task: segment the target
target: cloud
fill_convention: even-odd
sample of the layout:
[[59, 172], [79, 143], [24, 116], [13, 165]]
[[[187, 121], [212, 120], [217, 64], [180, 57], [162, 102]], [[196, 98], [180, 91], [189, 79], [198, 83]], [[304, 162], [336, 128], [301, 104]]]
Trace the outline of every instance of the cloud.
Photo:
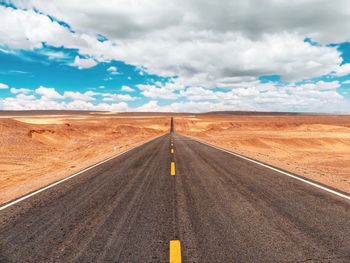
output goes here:
[[109, 111], [122, 112], [128, 110], [128, 106], [125, 102], [115, 103], [110, 104], [104, 103], [93, 104], [89, 102], [78, 100], [74, 100], [68, 103], [51, 100], [36, 99], [33, 95], [28, 96], [23, 94], [19, 94], [14, 98], [7, 98], [0, 100], [0, 104], [3, 110], [80, 110], [103, 111]]
[[63, 95], [64, 98], [68, 98], [73, 100], [86, 101], [93, 101], [96, 99], [92, 96], [95, 96], [99, 94], [99, 93], [94, 92], [90, 91], [88, 91], [84, 93], [68, 91], [65, 91]]
[[74, 35], [68, 30], [44, 15], [41, 15], [32, 10], [22, 10], [4, 7], [5, 6], [0, 6], [0, 14], [1, 18], [0, 31], [0, 43], [17, 49], [28, 49], [41, 48], [43, 43], [44, 42], [50, 45], [58, 47], [62, 45], [67, 45], [75, 41]]
[[86, 58], [81, 58], [78, 56], [76, 56], [74, 60], [73, 65], [79, 68], [80, 69], [84, 69], [93, 67], [98, 64], [97, 63], [94, 59], [89, 58], [85, 59]]
[[344, 100], [335, 92], [328, 92], [323, 94], [315, 92], [307, 92], [304, 98], [305, 93], [296, 91], [293, 95], [282, 94], [277, 92], [271, 97], [272, 94], [259, 96], [249, 97], [248, 96], [244, 99], [234, 96], [234, 94], [227, 94], [230, 98], [225, 100], [209, 101], [197, 101], [175, 102], [168, 105], [160, 106], [157, 101], [153, 100], [137, 108], [129, 110], [142, 111], [165, 112], [193, 112], [226, 111], [285, 111], [286, 107], [293, 112], [337, 112], [341, 113], [348, 112], [348, 108], [350, 107], [350, 103]]
[[47, 56], [48, 56], [49, 59], [56, 59], [60, 60], [58, 59], [66, 60], [67, 58], [67, 57], [66, 53], [62, 52], [45, 52], [47, 53], [43, 53]]
[[41, 86], [39, 88], [35, 89], [35, 93], [41, 95], [41, 98], [44, 100], [49, 100], [64, 99], [64, 97], [57, 92], [54, 88], [49, 88]]
[[0, 89], [7, 89], [10, 87], [8, 85], [1, 83], [0, 84]]
[[[107, 103], [103, 102], [95, 103], [91, 103], [96, 99], [92, 97], [100, 94], [90, 91], [84, 93], [67, 91], [62, 95], [57, 92], [54, 88], [48, 88], [41, 86], [35, 90], [35, 94], [41, 95], [40, 97], [19, 93], [14, 97], [0, 98], [0, 109], [5, 110], [76, 110], [111, 111], [126, 111], [129, 109], [128, 104], [123, 101], [116, 103]], [[131, 100], [129, 95], [123, 95], [127, 97], [120, 97], [120, 99]]]
[[111, 75], [115, 75], [119, 74], [117, 67], [114, 66], [110, 66], [107, 70]]
[[295, 86], [289, 86], [284, 88], [287, 89], [297, 89], [303, 91], [321, 91], [334, 90], [340, 88], [341, 85], [339, 81], [328, 81], [330, 82], [322, 81], [323, 80], [313, 83], [306, 83], [301, 85]]
[[334, 48], [322, 46], [314, 46], [304, 41], [303, 36], [292, 33], [268, 34], [257, 40], [252, 40], [238, 33], [208, 32], [191, 33], [181, 32], [181, 40], [177, 40], [175, 35], [167, 38], [158, 35], [143, 39], [130, 39], [126, 45], [120, 45], [119, 50], [120, 59], [134, 65], [147, 67], [149, 73], [165, 76], [177, 76], [182, 83], [186, 85], [209, 87], [219, 86], [222, 81], [229, 78], [256, 78], [262, 75], [280, 75], [283, 80], [290, 81], [295, 81], [327, 74], [334, 70], [342, 62], [339, 52]]
[[146, 103], [141, 106], [138, 107], [134, 110], [137, 112], [161, 112], [163, 109], [164, 113], [165, 111], [169, 111], [167, 107], [166, 109], [163, 107], [159, 107], [158, 102], [154, 100], [152, 100]]
[[350, 64], [348, 63], [346, 64], [344, 64], [338, 67], [337, 68], [335, 72], [336, 75], [340, 77], [342, 76], [346, 76], [346, 75], [350, 74]]
[[132, 101], [136, 100], [136, 98], [131, 96], [127, 94], [118, 94], [104, 93], [103, 96], [103, 101]]
[[121, 89], [122, 91], [127, 92], [133, 92], [136, 91], [132, 88], [128, 86], [124, 85], [121, 87]]
[[65, 105], [62, 105], [67, 109], [83, 110], [102, 111], [115, 111], [113, 112], [127, 111], [128, 107], [128, 105], [124, 102], [109, 104], [105, 103], [93, 104], [89, 102], [79, 100], [75, 100]]
[[[64, 47], [70, 49], [76, 49], [80, 55], [76, 57], [72, 65], [78, 66], [80, 69], [94, 66], [98, 62], [110, 60], [115, 49], [114, 45], [111, 41], [100, 42], [95, 35], [87, 34], [83, 32], [73, 32], [68, 28], [50, 18], [56, 15], [52, 14], [45, 15], [32, 9], [17, 9], [0, 5], [0, 15], [2, 19], [0, 26], [0, 41], [1, 45], [14, 49], [20, 49], [29, 50], [40, 49], [44, 46], [51, 46], [59, 48]], [[62, 59], [63, 54], [60, 52], [52, 53], [48, 54], [51, 59]], [[26, 3], [22, 2], [12, 1], [19, 6]], [[80, 57], [89, 57], [88, 60]]]
[[319, 81], [315, 84], [316, 86], [319, 90], [333, 90], [339, 88], [340, 88], [340, 82], [338, 81], [324, 82], [326, 81]]
[[[273, 83], [255, 83], [250, 86], [232, 89], [216, 90], [208, 90], [201, 87], [184, 87], [179, 90], [173, 89], [173, 94], [184, 101], [176, 101], [166, 105], [160, 102], [161, 98], [157, 99], [152, 99], [140, 106], [132, 107], [128, 107], [127, 101], [133, 101], [138, 99], [127, 94], [97, 93], [90, 91], [83, 93], [67, 91], [62, 95], [53, 88], [40, 87], [36, 89], [34, 94], [28, 95], [19, 92], [15, 97], [11, 97], [0, 99], [0, 104], [3, 110], [65, 109], [94, 110], [125, 111], [151, 111], [202, 112], [224, 110], [249, 110], [272, 111], [284, 111], [287, 109], [291, 111], [304, 112], [347, 112], [350, 107], [350, 103], [340, 94], [336, 90], [339, 86], [339, 81], [319, 81], [315, 83], [293, 84], [282, 86], [277, 86]], [[156, 85], [151, 87], [151, 89], [162, 89], [161, 82]], [[98, 100], [93, 97], [101, 96], [103, 100]], [[167, 93], [167, 97], [172, 95]], [[41, 96], [33, 96], [36, 94]]]
[[195, 101], [202, 100], [217, 100], [218, 98], [217, 94], [211, 90], [205, 89], [201, 87], [191, 87], [187, 89], [180, 91], [180, 96], [187, 98], [189, 100]]
[[[339, 53], [335, 48], [321, 45], [314, 45], [304, 40], [307, 36], [319, 41], [327, 39], [332, 35], [332, 41], [338, 38], [334, 31], [338, 32], [347, 27], [346, 23], [338, 23], [340, 17], [346, 17], [339, 7], [347, 7], [346, 0], [337, 0], [337, 6], [324, 1], [315, 5], [314, 0], [306, 0], [298, 3], [268, 0], [262, 9], [257, 0], [248, 2], [241, 0], [233, 2], [225, 0], [213, 6], [210, 1], [191, 0], [180, 5], [176, 0], [165, 3], [158, 0], [147, 0], [137, 4], [125, 4], [125, 0], [101, 1], [94, 3], [93, 8], [84, 2], [63, 0], [58, 3], [39, 0], [40, 1], [13, 1], [16, 5], [28, 8], [33, 7], [47, 14], [53, 15], [68, 23], [76, 32], [72, 33], [66, 28], [52, 21], [45, 16], [32, 11], [16, 10], [12, 11], [6, 10], [7, 13], [15, 12], [23, 20], [45, 21], [45, 34], [29, 38], [30, 45], [37, 45], [42, 42], [57, 46], [56, 31], [64, 32], [64, 37], [60, 39], [60, 44], [70, 48], [77, 48], [81, 55], [91, 57], [83, 60], [77, 57], [74, 64], [81, 68], [90, 67], [101, 61], [120, 60], [144, 69], [149, 73], [164, 76], [178, 76], [182, 84], [208, 88], [219, 86], [226, 78], [256, 77], [277, 74], [287, 81], [301, 80], [327, 74], [334, 70], [342, 61]], [[99, 34], [106, 36], [108, 40], [101, 42], [95, 38]], [[27, 31], [20, 29], [19, 35], [25, 40]], [[150, 17], [148, 13], [157, 13], [157, 17]], [[317, 11], [310, 14], [307, 10], [314, 10], [317, 5]], [[291, 13], [291, 9], [295, 11], [299, 20]], [[343, 42], [348, 38], [343, 32]], [[8, 24], [16, 25], [14, 21]], [[329, 9], [335, 12], [330, 14]], [[110, 71], [114, 74], [118, 71]]]
[[141, 106], [134, 109], [134, 111], [139, 112], [183, 112], [194, 113], [224, 110], [232, 110], [232, 107], [228, 108], [228, 107], [221, 103], [201, 102], [196, 102], [192, 101], [186, 102], [176, 102], [169, 104], [171, 105], [160, 106], [157, 100], [152, 100], [151, 101]]
[[178, 98], [178, 95], [174, 93], [174, 89], [168, 86], [147, 85], [144, 84], [139, 84], [135, 86], [141, 90], [141, 94], [146, 97], [153, 99], [166, 99], [173, 100]]
[[180, 91], [179, 96], [187, 100], [180, 102], [176, 102], [163, 106], [159, 106], [158, 101], [153, 99], [149, 104], [146, 104], [136, 109], [142, 111], [149, 109], [153, 111], [169, 111], [192, 112], [202, 112], [222, 110], [247, 110], [270, 111], [286, 111], [286, 110], [298, 112], [348, 112], [349, 102], [335, 90], [341, 85], [338, 81], [332, 81], [328, 82], [320, 81], [316, 83], [308, 83], [300, 85], [294, 84], [283, 86], [276, 86], [272, 83], [256, 83], [249, 86], [221, 91], [208, 90], [201, 87], [192, 87], [186, 88]]
[[[192, 31], [209, 30], [219, 32], [226, 32], [230, 31], [239, 32], [250, 38], [258, 38], [267, 33], [278, 33], [287, 31], [299, 33], [320, 42], [327, 43], [331, 41], [340, 42], [349, 39], [350, 24], [346, 22], [349, 18], [349, 8], [347, 0], [338, 0], [334, 1], [320, 0], [284, 1], [266, 0], [262, 6], [260, 0], [238, 0], [234, 1], [224, 0], [214, 4], [211, 0], [190, 0], [185, 2], [178, 0], [174, 0], [165, 2], [160, 0], [145, 0], [134, 4], [124, 0], [101, 0], [91, 5], [82, 0], [69, 1], [65, 0], [57, 2], [42, 0], [32, 0], [26, 1], [18, 0], [11, 2], [27, 8], [34, 7], [45, 13], [51, 14], [65, 21], [77, 30], [94, 34], [101, 34], [110, 39], [143, 37], [157, 31], [161, 32], [173, 28], [188, 28]], [[158, 14], [152, 17], [148, 14]]]
[[[144, 82], [136, 86], [144, 97], [151, 101], [138, 109], [150, 108], [162, 110], [186, 110], [193, 106], [193, 110], [228, 109], [281, 110], [311, 111], [338, 110], [342, 108], [346, 100], [337, 90], [341, 84], [336, 81], [305, 81], [330, 74], [334, 78], [350, 74], [350, 64], [344, 64], [340, 53], [337, 48], [328, 44], [349, 41], [350, 19], [348, 0], [327, 1], [323, 0], [283, 1], [265, 0], [263, 7], [260, 0], [224, 0], [214, 4], [209, 0], [170, 1], [146, 0], [136, 3], [131, 3], [125, 0], [103, 0], [88, 4], [81, 0], [71, 1], [19, 0], [10, 2], [26, 10], [15, 9], [0, 6], [2, 21], [0, 25], [0, 43], [9, 48], [34, 50], [46, 45], [77, 50], [78, 54], [72, 64], [80, 69], [92, 67], [101, 62], [121, 61], [136, 66], [142, 73], [168, 77], [169, 83]], [[283, 85], [261, 84], [258, 78], [266, 75], [279, 75]], [[70, 98], [87, 107], [92, 103], [94, 96], [75, 94], [76, 98]], [[47, 14], [69, 23], [71, 30], [50, 19]], [[112, 80], [112, 75], [118, 73], [118, 69], [112, 65], [107, 70], [109, 74], [105, 80]], [[104, 96], [103, 100], [116, 101], [123, 100], [118, 93], [113, 96]], [[159, 106], [158, 100], [174, 100], [166, 106]], [[102, 35], [106, 37], [100, 42], [96, 35]], [[58, 94], [60, 99], [67, 98], [63, 95]], [[125, 102], [133, 97], [124, 97]], [[131, 90], [122, 88], [126, 93]], [[313, 41], [305, 41], [306, 37]], [[224, 90], [216, 91], [216, 87]]]
[[35, 98], [35, 96], [34, 95], [18, 94], [16, 97], [16, 99], [20, 100], [29, 101], [34, 100]]
[[17, 88], [19, 89], [15, 88], [11, 88], [10, 91], [11, 93], [15, 94], [22, 93], [26, 93], [24, 94], [31, 92], [32, 90], [24, 88]]

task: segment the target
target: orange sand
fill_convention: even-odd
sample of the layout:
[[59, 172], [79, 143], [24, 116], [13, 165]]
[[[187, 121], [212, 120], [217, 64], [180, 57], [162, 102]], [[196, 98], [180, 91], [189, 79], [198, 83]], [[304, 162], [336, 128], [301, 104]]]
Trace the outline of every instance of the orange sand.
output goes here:
[[0, 204], [18, 197], [79, 171], [84, 168], [134, 146], [142, 142], [167, 132], [169, 128], [169, 118], [161, 117], [134, 116], [130, 118], [104, 115], [96, 116], [42, 116], [7, 118], [1, 117], [0, 122]]
[[[99, 114], [59, 115], [39, 116], [19, 116], [11, 117], [1, 116], [0, 121], [0, 204], [16, 198], [83, 169], [88, 166], [125, 150], [137, 144], [167, 132], [169, 128], [169, 116], [132, 114], [128, 115], [108, 114]], [[245, 155], [282, 168], [350, 193], [350, 116], [253, 116], [231, 115], [176, 115], [175, 120], [175, 132], [196, 137]]]
[[332, 116], [328, 115], [316, 116], [265, 116], [219, 115], [198, 115], [190, 119], [185, 117], [175, 119], [175, 128], [177, 132], [200, 138], [208, 142], [234, 151], [241, 154], [273, 165], [341, 190], [350, 193], [350, 116]]

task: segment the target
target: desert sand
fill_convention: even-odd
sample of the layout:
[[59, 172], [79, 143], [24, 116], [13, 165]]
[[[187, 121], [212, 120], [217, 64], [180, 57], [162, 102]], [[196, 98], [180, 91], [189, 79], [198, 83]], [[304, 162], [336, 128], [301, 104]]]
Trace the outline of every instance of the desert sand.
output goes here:
[[[170, 114], [159, 114], [153, 113], [139, 114], [133, 113], [127, 114], [72, 112], [38, 112], [34, 114], [20, 112], [10, 115], [6, 113], [0, 114], [0, 205], [79, 171], [91, 165], [169, 131]], [[350, 116], [332, 115], [249, 115], [215, 114], [175, 114], [175, 132], [195, 137], [244, 155], [281, 168], [346, 192], [350, 193]]]
[[41, 115], [19, 114], [12, 116], [1, 116], [0, 121], [0, 204], [19, 197], [79, 171], [91, 165], [130, 148], [140, 143], [165, 133], [169, 128], [169, 118], [162, 116], [144, 116], [140, 115], [128, 116], [120, 116], [116, 114], [82, 114], [62, 115], [57, 113], [53, 115]]
[[350, 116], [334, 115], [263, 115], [259, 116], [249, 115], [238, 115], [217, 114], [213, 115], [198, 115], [194, 117], [175, 118], [175, 126], [176, 132], [195, 137], [238, 153], [281, 168], [338, 189], [345, 192], [350, 193]]

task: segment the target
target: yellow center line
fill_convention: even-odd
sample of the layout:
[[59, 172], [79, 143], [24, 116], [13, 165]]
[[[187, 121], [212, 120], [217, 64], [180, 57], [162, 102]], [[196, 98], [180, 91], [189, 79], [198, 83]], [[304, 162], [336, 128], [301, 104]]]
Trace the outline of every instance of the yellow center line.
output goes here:
[[169, 259], [170, 263], [180, 263], [182, 262], [181, 255], [181, 245], [179, 240], [170, 240], [170, 257]]
[[175, 162], [171, 162], [171, 171], [170, 172], [171, 176], [175, 176]]

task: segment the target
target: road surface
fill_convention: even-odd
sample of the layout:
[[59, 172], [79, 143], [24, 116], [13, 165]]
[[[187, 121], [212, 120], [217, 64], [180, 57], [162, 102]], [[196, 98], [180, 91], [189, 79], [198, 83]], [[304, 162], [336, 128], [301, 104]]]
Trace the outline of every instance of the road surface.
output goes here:
[[[0, 211], [0, 262], [169, 262], [170, 255], [176, 263], [181, 257], [183, 262], [350, 262], [350, 201], [343, 198], [230, 154], [176, 134], [167, 134], [87, 171], [73, 178]], [[170, 241], [174, 242], [172, 256]]]

